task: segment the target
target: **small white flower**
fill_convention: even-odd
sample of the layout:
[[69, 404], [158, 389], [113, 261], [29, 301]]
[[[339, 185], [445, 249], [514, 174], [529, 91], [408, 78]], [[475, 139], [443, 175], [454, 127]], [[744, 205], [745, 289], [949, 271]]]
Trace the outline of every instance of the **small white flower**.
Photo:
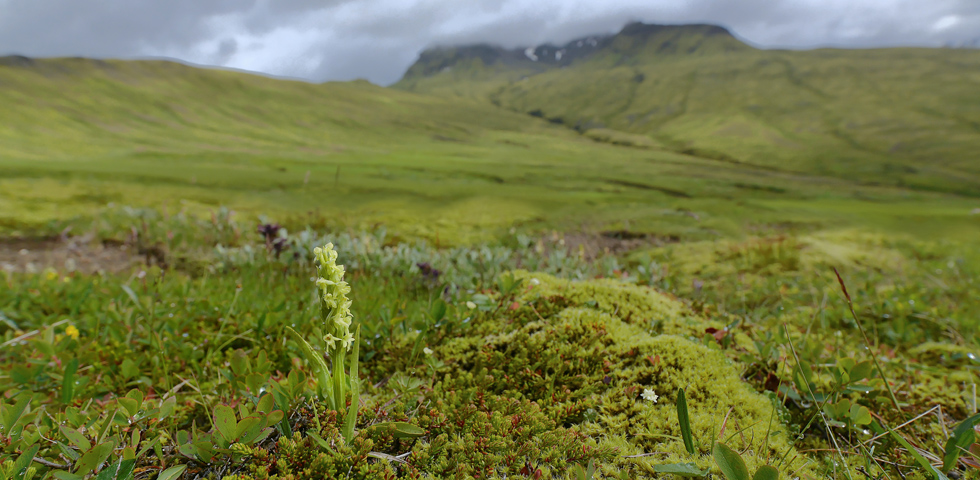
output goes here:
[[471, 309], [475, 309], [477, 306], [474, 302], [470, 301], [467, 301], [466, 304], [467, 308]]
[[540, 282], [538, 279], [534, 278], [530, 279], [530, 284], [536, 286], [540, 284]]
[[425, 347], [424, 349], [423, 347], [423, 353], [426, 355], [431, 355], [433, 354], [433, 350], [430, 348], [429, 347]]
[[652, 402], [656, 404], [659, 397], [654, 390], [650, 389], [644, 389], [644, 391], [641, 395], [643, 399]]

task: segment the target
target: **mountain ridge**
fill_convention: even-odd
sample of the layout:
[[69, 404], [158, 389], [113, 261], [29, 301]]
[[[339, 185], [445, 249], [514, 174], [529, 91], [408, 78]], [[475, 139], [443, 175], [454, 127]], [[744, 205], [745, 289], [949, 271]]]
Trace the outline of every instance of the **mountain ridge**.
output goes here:
[[[708, 25], [670, 26], [631, 24], [616, 34], [596, 40], [596, 49], [561, 66], [548, 61], [519, 60], [517, 49], [511, 50], [507, 61], [466, 57], [459, 50], [441, 49], [440, 70], [422, 68], [439, 53], [432, 51], [392, 87], [442, 97], [465, 97], [485, 101], [507, 110], [544, 118], [594, 139], [639, 145], [646, 144], [676, 152], [791, 173], [815, 172], [842, 178], [853, 177], [928, 190], [949, 190], [980, 197], [980, 169], [973, 152], [980, 150], [980, 114], [975, 73], [980, 66], [980, 50], [911, 48], [786, 50], [758, 49], [744, 43], [722, 28]], [[555, 52], [538, 47], [527, 54]]]
[[[594, 74], [570, 85], [550, 76], [579, 72], [579, 65], [553, 70], [501, 91], [495, 78], [484, 85], [497, 91], [503, 109], [483, 100], [405, 92], [361, 82], [308, 83], [156, 60], [32, 59], [26, 67], [0, 65], [0, 219], [0, 230], [15, 225], [37, 225], [137, 198], [136, 206], [163, 205], [200, 211], [222, 204], [247, 212], [305, 212], [316, 206], [367, 225], [381, 222], [439, 242], [463, 241], [518, 224], [546, 228], [630, 229], [691, 238], [747, 232], [758, 224], [905, 224], [909, 215], [943, 230], [975, 207], [976, 182], [969, 170], [978, 167], [960, 152], [957, 165], [888, 161], [870, 157], [868, 140], [852, 133], [845, 118], [836, 132], [866, 150], [823, 149], [824, 157], [767, 158], [766, 142], [777, 141], [789, 152], [820, 152], [821, 140], [794, 133], [793, 117], [767, 117], [772, 107], [762, 101], [781, 94], [768, 85], [751, 100], [760, 118], [749, 117], [753, 110], [705, 113], [703, 103], [717, 110], [718, 101], [712, 99], [730, 79], [706, 69], [691, 80], [687, 56], [679, 55], [650, 69], [622, 64], [610, 70], [593, 66], [611, 59], [589, 58], [581, 64]], [[960, 90], [962, 112], [949, 110], [943, 136], [921, 129], [896, 149], [963, 149], [976, 135], [963, 129], [973, 120], [975, 89]], [[620, 81], [635, 87], [635, 109], [606, 113], [610, 101], [621, 101]], [[786, 66], [770, 59], [767, 65], [746, 64], [740, 56], [735, 65], [774, 75]], [[842, 175], [830, 168], [839, 156], [853, 165]], [[646, 89], [678, 96], [674, 103], [649, 94]], [[569, 127], [582, 117], [590, 129], [580, 133]], [[882, 214], [877, 208], [890, 201], [904, 206]], [[712, 54], [709, 59], [730, 66], [732, 58]], [[665, 125], [661, 132], [647, 133], [644, 125]], [[805, 84], [811, 81], [803, 70], [793, 78]], [[530, 115], [538, 107], [547, 122]], [[13, 57], [7, 63], [25, 64], [25, 59]], [[847, 219], [833, 209], [847, 208]], [[636, 82], [638, 69], [647, 76]], [[724, 143], [743, 138], [744, 144]]]
[[554, 69], [567, 67], [606, 51], [624, 55], [637, 54], [641, 50], [655, 48], [658, 54], [676, 54], [681, 44], [678, 39], [700, 39], [697, 43], [685, 46], [683, 54], [691, 54], [702, 48], [731, 52], [754, 48], [737, 39], [726, 27], [708, 24], [667, 25], [633, 22], [624, 26], [618, 33], [586, 35], [560, 45], [549, 42], [537, 45], [508, 48], [484, 42], [455, 46], [439, 46], [426, 49], [393, 87], [412, 91], [417, 81], [460, 68], [465, 71], [478, 70], [486, 68], [499, 73], [511, 73], [518, 78]]

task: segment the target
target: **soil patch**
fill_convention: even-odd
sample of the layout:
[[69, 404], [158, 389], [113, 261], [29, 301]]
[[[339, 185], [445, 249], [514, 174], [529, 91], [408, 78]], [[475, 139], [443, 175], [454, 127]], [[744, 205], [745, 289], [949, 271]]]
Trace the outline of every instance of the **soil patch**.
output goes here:
[[106, 244], [94, 243], [84, 237], [55, 237], [51, 238], [0, 238], [0, 270], [15, 272], [39, 272], [49, 268], [62, 272], [74, 271], [87, 274], [99, 272], [113, 273], [128, 270], [142, 263], [143, 258], [137, 254], [136, 249], [126, 245]]
[[605, 232], [591, 233], [578, 232], [572, 233], [564, 233], [560, 238], [569, 254], [576, 255], [582, 254], [586, 260], [593, 260], [608, 254], [618, 255], [643, 247], [655, 247], [678, 242], [679, 238], [672, 235], [661, 235], [623, 231], [603, 231]]

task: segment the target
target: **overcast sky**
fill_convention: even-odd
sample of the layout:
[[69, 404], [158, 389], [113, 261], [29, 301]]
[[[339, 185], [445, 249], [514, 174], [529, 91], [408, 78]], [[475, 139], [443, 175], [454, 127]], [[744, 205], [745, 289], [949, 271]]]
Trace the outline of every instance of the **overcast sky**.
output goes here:
[[907, 45], [934, 46], [975, 41], [980, 37], [980, 0], [0, 0], [0, 55], [110, 57], [115, 58], [170, 57], [198, 64], [217, 65], [318, 81], [364, 78], [385, 86], [397, 80], [423, 49], [435, 45], [488, 42], [510, 47], [563, 42], [589, 34], [615, 32], [628, 21], [655, 23], [711, 23], [726, 26], [742, 39], [757, 46], [803, 48], [818, 46], [862, 47]]

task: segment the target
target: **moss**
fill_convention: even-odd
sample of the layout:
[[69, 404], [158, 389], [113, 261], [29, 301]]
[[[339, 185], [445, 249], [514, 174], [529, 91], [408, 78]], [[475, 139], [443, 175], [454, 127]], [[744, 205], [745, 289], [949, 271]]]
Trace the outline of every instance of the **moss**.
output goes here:
[[[354, 478], [566, 478], [572, 466], [596, 462], [605, 478], [617, 478], [624, 471], [631, 478], [658, 478], [653, 466], [687, 461], [718, 472], [710, 455], [713, 439], [719, 438], [741, 452], [750, 469], [789, 458], [780, 468], [784, 473], [812, 474], [797, 455], [775, 404], [741, 380], [736, 369], [720, 351], [687, 339], [711, 325], [672, 298], [648, 288], [608, 280], [566, 281], [545, 275], [516, 272], [527, 287], [515, 297], [496, 297], [498, 308], [479, 314], [466, 334], [432, 345], [432, 357], [440, 360], [429, 385], [414, 395], [394, 396], [389, 392], [366, 389], [373, 398], [360, 410], [358, 433], [352, 445], [342, 445], [335, 411], [321, 412], [315, 421], [307, 410], [307, 429], [321, 424], [317, 434], [335, 447], [325, 449], [303, 434], [280, 439], [273, 454], [239, 473], [249, 480], [330, 478], [347, 475]], [[681, 387], [687, 391], [692, 431], [698, 448], [694, 456], [685, 452], [673, 399]], [[426, 435], [415, 439], [398, 439], [377, 423], [403, 420], [424, 429]], [[405, 458], [408, 464], [393, 464], [372, 457], [370, 451]], [[658, 393], [658, 402], [643, 399], [645, 389]], [[405, 368], [419, 377], [428, 370]], [[625, 458], [636, 454], [650, 454], [639, 458]]]
[[[720, 352], [683, 337], [703, 331], [710, 323], [689, 312], [680, 302], [654, 290], [610, 280], [568, 281], [541, 274], [516, 273], [530, 286], [520, 295], [516, 307], [507, 315], [483, 319], [472, 336], [448, 342], [437, 350], [449, 363], [439, 388], [469, 393], [488, 392], [532, 401], [555, 420], [599, 442], [599, 446], [619, 450], [615, 461], [603, 466], [608, 473], [629, 469], [635, 478], [652, 474], [654, 464], [693, 461], [705, 469], [714, 466], [709, 454], [712, 440], [725, 427], [724, 441], [745, 452], [744, 459], [751, 468], [786, 457], [795, 458], [795, 451], [773, 403], [741, 380], [734, 366]], [[698, 453], [692, 458], [683, 448], [673, 399], [678, 388], [687, 389], [693, 435], [698, 439]], [[640, 398], [645, 389], [651, 389], [661, 396], [657, 404]], [[657, 452], [657, 456], [627, 460], [624, 455]], [[802, 460], [795, 460], [782, 469], [802, 469]], [[475, 335], [482, 335], [482, 341], [473, 342]]]
[[537, 403], [505, 396], [478, 393], [472, 397], [464, 392], [447, 391], [436, 403], [435, 421], [428, 427], [429, 440], [418, 444], [413, 450], [411, 463], [435, 478], [502, 478], [541, 471], [545, 478], [551, 478], [550, 472], [563, 472], [573, 465], [584, 464], [590, 461], [611, 462], [617, 454], [615, 449], [602, 446], [576, 429], [563, 427], [543, 411]]
[[980, 364], [976, 349], [954, 344], [935, 342], [927, 342], [909, 349], [909, 354], [913, 355], [921, 360], [929, 362], [931, 364], [964, 366]]
[[672, 272], [686, 277], [690, 276], [707, 279], [746, 274], [771, 275], [779, 273], [821, 271], [836, 267], [844, 270], [859, 267], [892, 271], [900, 270], [906, 263], [903, 255], [893, 247], [900, 242], [893, 237], [850, 230], [841, 230], [797, 236], [780, 235], [765, 237], [753, 237], [741, 240], [718, 240], [678, 244], [632, 254], [633, 260], [646, 264], [652, 259], [663, 260], [669, 264]]
[[[765, 464], [767, 458], [782, 458], [792, 447], [771, 402], [740, 380], [736, 370], [721, 353], [677, 336], [667, 335], [653, 336], [636, 327], [625, 324], [615, 317], [605, 316], [605, 320], [614, 346], [608, 355], [619, 360], [612, 367], [614, 378], [599, 400], [601, 411], [600, 421], [590, 426], [591, 433], [613, 432], [630, 442], [632, 454], [658, 452], [664, 454], [654, 462], [644, 462], [648, 472], [652, 463], [672, 463], [692, 460], [679, 439], [681, 435], [674, 400], [677, 389], [684, 388], [687, 393], [693, 435], [699, 442], [696, 463], [704, 469], [713, 464], [708, 456], [712, 437], [720, 431], [727, 415], [726, 438], [738, 430], [745, 429], [728, 443], [752, 449], [754, 453], [744, 456], [750, 466]], [[593, 318], [601, 314], [583, 309], [568, 310], [562, 315], [583, 318]], [[656, 404], [640, 400], [640, 395], [647, 387], [660, 394], [661, 398]], [[769, 451], [762, 452], [771, 416], [776, 422], [768, 438]]]
[[681, 301], [647, 287], [629, 284], [611, 279], [599, 279], [587, 281], [577, 281], [562, 279], [544, 274], [534, 274], [519, 271], [514, 274], [531, 285], [524, 294], [521, 300], [528, 302], [544, 299], [550, 299], [564, 306], [586, 306], [600, 312], [609, 314], [627, 323], [637, 325], [656, 333], [683, 335], [700, 338], [707, 327], [724, 328], [723, 324], [706, 320], [696, 316]]
[[906, 263], [903, 255], [893, 247], [896, 242], [895, 237], [845, 230], [828, 232], [804, 236], [799, 239], [801, 247], [801, 262], [804, 268], [813, 269], [820, 268], [825, 269], [831, 266], [850, 268], [861, 266], [877, 270], [899, 270], [905, 267]]

